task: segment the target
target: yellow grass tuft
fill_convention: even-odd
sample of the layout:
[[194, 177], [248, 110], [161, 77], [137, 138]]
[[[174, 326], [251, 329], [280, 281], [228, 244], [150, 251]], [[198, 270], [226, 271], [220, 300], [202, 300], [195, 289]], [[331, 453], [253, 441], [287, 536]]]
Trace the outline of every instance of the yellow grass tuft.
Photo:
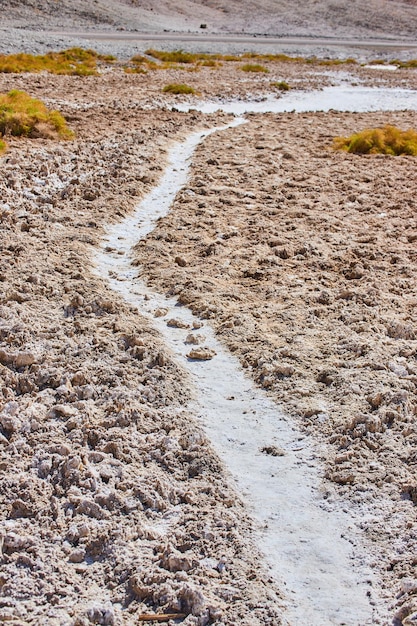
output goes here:
[[394, 60], [389, 63], [391, 63], [398, 66], [400, 68], [417, 68], [417, 59], [411, 59], [407, 61]]
[[94, 51], [75, 47], [70, 49], [57, 52], [50, 52], [44, 55], [35, 55], [23, 53], [6, 55], [0, 54], [0, 72], [5, 73], [24, 73], [22, 72], [37, 73], [43, 71], [54, 74], [77, 75], [82, 76], [97, 75], [97, 62], [101, 61], [106, 63], [110, 63], [114, 61], [115, 57], [108, 55], [100, 55]]
[[241, 70], [246, 72], [263, 73], [269, 73], [269, 70], [264, 66], [260, 64], [252, 64], [248, 63], [240, 67]]
[[62, 115], [57, 111], [51, 111], [39, 100], [33, 98], [23, 91], [13, 90], [6, 94], [0, 94], [0, 136], [6, 135], [33, 137], [41, 137], [69, 139], [73, 137], [73, 132], [67, 127], [66, 122]]
[[0, 139], [0, 155], [4, 153], [7, 150], [7, 146], [6, 142]]
[[387, 125], [382, 128], [366, 129], [349, 137], [338, 137], [334, 139], [334, 148], [346, 151], [350, 153], [365, 154], [408, 155], [417, 156], [417, 131], [410, 129], [405, 131], [391, 125]]
[[184, 64], [190, 64], [195, 63], [199, 61], [205, 60], [214, 59], [218, 58], [218, 55], [213, 55], [202, 53], [194, 53], [184, 52], [183, 50], [167, 51], [160, 51], [153, 49], [149, 49], [145, 51], [147, 55], [157, 59], [165, 63]]
[[169, 84], [165, 86], [164, 85], [163, 92], [167, 93], [178, 94], [194, 94], [196, 93], [194, 89], [190, 86], [186, 84]]
[[281, 91], [287, 91], [291, 89], [290, 85], [284, 81], [281, 81], [277, 82], [271, 82], [271, 86], [276, 88], [280, 90]]

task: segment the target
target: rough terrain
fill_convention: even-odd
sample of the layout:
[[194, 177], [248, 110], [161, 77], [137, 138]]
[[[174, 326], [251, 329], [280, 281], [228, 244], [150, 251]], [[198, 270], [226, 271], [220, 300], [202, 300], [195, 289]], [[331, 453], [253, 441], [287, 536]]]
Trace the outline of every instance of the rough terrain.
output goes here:
[[[77, 138], [61, 144], [48, 139], [10, 140], [10, 150], [0, 158], [0, 310], [2, 559], [0, 620], [18, 624], [137, 624], [140, 613], [168, 611], [187, 614], [182, 624], [280, 624], [284, 619], [282, 590], [277, 590], [251, 540], [251, 522], [223, 467], [185, 406], [189, 393], [180, 364], [175, 364], [155, 331], [138, 311], [123, 304], [91, 270], [92, 251], [99, 243], [104, 225], [126, 214], [156, 184], [165, 164], [167, 146], [195, 129], [215, 126], [227, 116], [169, 111], [180, 98], [161, 94], [164, 84], [190, 82], [204, 98], [265, 97], [274, 80], [309, 89], [339, 81], [338, 68], [296, 64], [270, 64], [269, 75], [243, 75], [236, 63], [194, 72], [173, 69], [132, 76], [117, 66], [96, 77], [0, 75], [0, 92], [20, 87], [64, 113]], [[175, 295], [209, 321], [246, 369], [321, 447], [325, 472], [323, 491], [348, 502], [363, 533], [363, 547], [373, 556], [381, 597], [399, 623], [410, 624], [417, 609], [415, 566], [416, 493], [415, 420], [417, 370], [415, 244], [417, 240], [415, 157], [361, 157], [332, 152], [332, 137], [390, 121], [404, 127], [415, 125], [415, 113], [250, 115], [248, 124], [208, 138], [197, 152], [189, 185], [178, 197], [171, 213], [135, 252], [151, 284]], [[342, 66], [365, 84], [416, 88], [416, 70], [388, 71]]]

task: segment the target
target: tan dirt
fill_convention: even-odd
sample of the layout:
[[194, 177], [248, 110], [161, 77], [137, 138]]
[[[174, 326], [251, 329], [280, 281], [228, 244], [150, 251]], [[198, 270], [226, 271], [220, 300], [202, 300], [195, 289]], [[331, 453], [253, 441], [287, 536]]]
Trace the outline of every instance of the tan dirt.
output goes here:
[[[45, 139], [10, 140], [10, 150], [1, 158], [0, 355], [1, 496], [3, 521], [0, 620], [20, 624], [135, 624], [141, 612], [186, 612], [185, 624], [281, 624], [282, 592], [276, 588], [250, 538], [252, 524], [225, 471], [194, 419], [182, 408], [190, 395], [182, 373], [154, 330], [137, 311], [122, 303], [91, 271], [92, 251], [98, 246], [104, 225], [125, 215], [161, 177], [169, 144], [198, 128], [207, 128], [225, 121], [227, 116], [172, 112], [160, 106], [177, 100], [160, 93], [164, 83], [189, 81], [206, 97], [216, 94], [225, 97], [268, 93], [270, 80], [299, 80], [304, 87], [328, 84], [332, 76], [311, 76], [311, 66], [278, 65], [267, 77], [247, 77], [233, 64], [214, 71], [206, 67], [196, 74], [172, 69], [134, 77], [116, 68], [98, 77], [0, 76], [0, 92], [21, 87], [63, 111], [76, 134], [76, 141], [60, 143]], [[349, 500], [363, 528], [364, 548], [373, 553], [383, 595], [402, 619], [416, 611], [414, 565], [416, 483], [415, 479], [416, 299], [415, 284], [416, 199], [415, 158], [357, 157], [331, 151], [331, 137], [388, 121], [406, 127], [415, 123], [415, 113], [330, 114], [252, 115], [248, 124], [208, 138], [197, 152], [187, 192], [179, 193], [172, 212], [136, 251], [150, 283], [172, 293], [210, 322], [249, 372], [325, 448], [326, 484]], [[357, 67], [356, 73], [370, 83], [415, 86], [415, 72], [382, 73]]]

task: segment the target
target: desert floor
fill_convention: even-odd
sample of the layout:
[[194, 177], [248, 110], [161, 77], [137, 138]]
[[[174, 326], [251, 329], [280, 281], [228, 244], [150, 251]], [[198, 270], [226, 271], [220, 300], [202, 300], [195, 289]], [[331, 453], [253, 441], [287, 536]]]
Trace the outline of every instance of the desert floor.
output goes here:
[[[182, 624], [285, 625], [286, 590], [271, 577], [267, 562], [256, 544], [251, 510], [187, 404], [193, 394], [191, 382], [149, 319], [123, 301], [95, 271], [93, 259], [107, 226], [126, 216], [161, 179], [170, 146], [193, 132], [229, 122], [231, 115], [176, 111], [177, 102], [280, 97], [272, 82], [286, 81], [293, 89], [314, 90], [344, 81], [369, 86], [417, 89], [417, 69], [389, 70], [362, 67], [266, 62], [269, 74], [243, 74], [237, 62], [214, 68], [157, 70], [146, 74], [126, 74], [118, 64], [104, 69], [99, 77], [0, 74], [0, 92], [21, 88], [64, 114], [77, 137], [68, 143], [47, 139], [9, 139], [9, 149], [0, 159], [0, 383], [2, 551], [0, 621], [16, 624], [137, 624], [141, 613], [183, 613]], [[417, 613], [416, 538], [416, 396], [417, 374], [416, 286], [417, 196], [416, 157], [354, 156], [332, 150], [332, 138], [390, 122], [403, 128], [415, 127], [415, 111], [352, 113], [330, 112], [248, 114], [246, 124], [208, 136], [195, 152], [188, 183], [177, 196], [170, 212], [135, 250], [135, 262], [146, 283], [192, 309], [239, 360], [244, 369], [316, 447], [322, 497], [349, 509], [358, 534], [359, 549], [376, 576], [370, 595], [374, 624], [410, 624]], [[189, 83], [199, 95], [176, 97], [162, 92], [167, 83]]]

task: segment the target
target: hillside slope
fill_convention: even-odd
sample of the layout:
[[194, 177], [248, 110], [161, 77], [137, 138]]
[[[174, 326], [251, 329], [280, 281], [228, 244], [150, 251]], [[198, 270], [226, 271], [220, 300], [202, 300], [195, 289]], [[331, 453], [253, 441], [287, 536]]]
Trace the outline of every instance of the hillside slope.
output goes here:
[[158, 0], [96, 0], [92, 3], [86, 3], [81, 0], [3, 0], [2, 5], [2, 26], [34, 29], [63, 29], [96, 28], [150, 31], [172, 30], [177, 31], [198, 31], [202, 23], [207, 24], [207, 32], [226, 32], [279, 35], [358, 37], [416, 38], [417, 33], [417, 0], [370, 0], [366, 3], [356, 0], [348, 3], [344, 0], [311, 0], [303, 3], [286, 0], [207, 0]]

